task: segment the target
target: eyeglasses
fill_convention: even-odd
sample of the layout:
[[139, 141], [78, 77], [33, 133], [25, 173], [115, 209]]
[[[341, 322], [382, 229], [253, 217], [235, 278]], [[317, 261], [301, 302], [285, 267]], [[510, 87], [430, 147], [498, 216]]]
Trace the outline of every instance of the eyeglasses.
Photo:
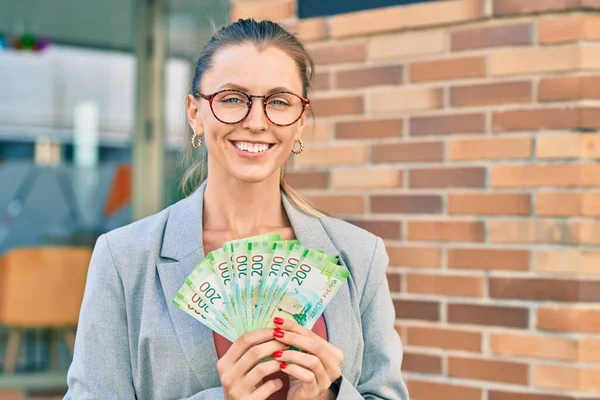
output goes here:
[[225, 124], [236, 124], [244, 120], [249, 114], [251, 109], [253, 98], [259, 98], [263, 99], [263, 110], [268, 120], [275, 125], [280, 126], [288, 126], [293, 124], [299, 120], [310, 101], [293, 93], [284, 91], [274, 93], [267, 96], [250, 95], [242, 91], [231, 89], [224, 89], [209, 95], [205, 95], [198, 92], [193, 93], [196, 98], [200, 97], [209, 101], [211, 110], [216, 119]]

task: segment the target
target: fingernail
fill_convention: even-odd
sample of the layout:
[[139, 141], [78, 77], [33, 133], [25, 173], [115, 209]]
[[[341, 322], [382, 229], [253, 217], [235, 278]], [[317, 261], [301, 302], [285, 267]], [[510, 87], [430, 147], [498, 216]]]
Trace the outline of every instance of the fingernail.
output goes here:
[[274, 331], [274, 336], [278, 338], [283, 338], [284, 334], [285, 333], [281, 330], [276, 328]]
[[276, 317], [275, 319], [274, 317], [274, 323], [278, 325], [280, 325], [284, 323], [284, 320], [281, 318], [280, 317]]
[[280, 369], [285, 369], [287, 366], [288, 365], [284, 362], [280, 364]]
[[276, 358], [278, 358], [282, 356], [283, 354], [283, 352], [281, 351], [277, 351], [272, 355]]

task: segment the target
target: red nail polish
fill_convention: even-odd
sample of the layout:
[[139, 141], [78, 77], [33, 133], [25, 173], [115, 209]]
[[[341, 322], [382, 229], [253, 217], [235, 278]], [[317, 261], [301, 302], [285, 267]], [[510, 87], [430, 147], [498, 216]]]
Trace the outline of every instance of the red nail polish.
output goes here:
[[274, 317], [274, 322], [276, 325], [280, 325], [284, 323], [284, 320], [282, 318], [278, 317], [276, 317], [275, 319]]
[[288, 365], [284, 362], [280, 364], [280, 369], [285, 369], [287, 366]]
[[274, 332], [274, 336], [278, 338], [283, 338], [284, 334], [284, 332], [283, 331], [279, 329], [275, 329]]
[[277, 351], [272, 355], [276, 358], [278, 358], [282, 356], [283, 354], [283, 352], [281, 351]]

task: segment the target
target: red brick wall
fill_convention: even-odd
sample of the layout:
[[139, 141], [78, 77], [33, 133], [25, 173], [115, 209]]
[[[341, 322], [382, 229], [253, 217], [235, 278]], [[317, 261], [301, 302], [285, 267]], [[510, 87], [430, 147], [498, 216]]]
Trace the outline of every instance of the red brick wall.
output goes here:
[[317, 126], [306, 131], [307, 150], [295, 159], [290, 181], [319, 206], [385, 238], [390, 256], [389, 278], [398, 317], [397, 326], [406, 346], [403, 372], [414, 400], [556, 400], [600, 398], [600, 134], [600, 27], [600, 0], [455, 0], [366, 11], [327, 18], [295, 21], [293, 0], [250, 1], [235, 1], [232, 15], [281, 19], [304, 39], [318, 66], [312, 99]]

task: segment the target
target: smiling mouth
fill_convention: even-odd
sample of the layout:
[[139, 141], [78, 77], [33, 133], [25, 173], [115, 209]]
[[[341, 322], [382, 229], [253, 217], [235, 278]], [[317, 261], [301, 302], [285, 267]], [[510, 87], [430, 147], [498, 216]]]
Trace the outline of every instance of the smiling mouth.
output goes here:
[[239, 141], [231, 141], [232, 144], [237, 148], [242, 151], [250, 153], [261, 153], [266, 151], [275, 145], [272, 143], [254, 143]]

